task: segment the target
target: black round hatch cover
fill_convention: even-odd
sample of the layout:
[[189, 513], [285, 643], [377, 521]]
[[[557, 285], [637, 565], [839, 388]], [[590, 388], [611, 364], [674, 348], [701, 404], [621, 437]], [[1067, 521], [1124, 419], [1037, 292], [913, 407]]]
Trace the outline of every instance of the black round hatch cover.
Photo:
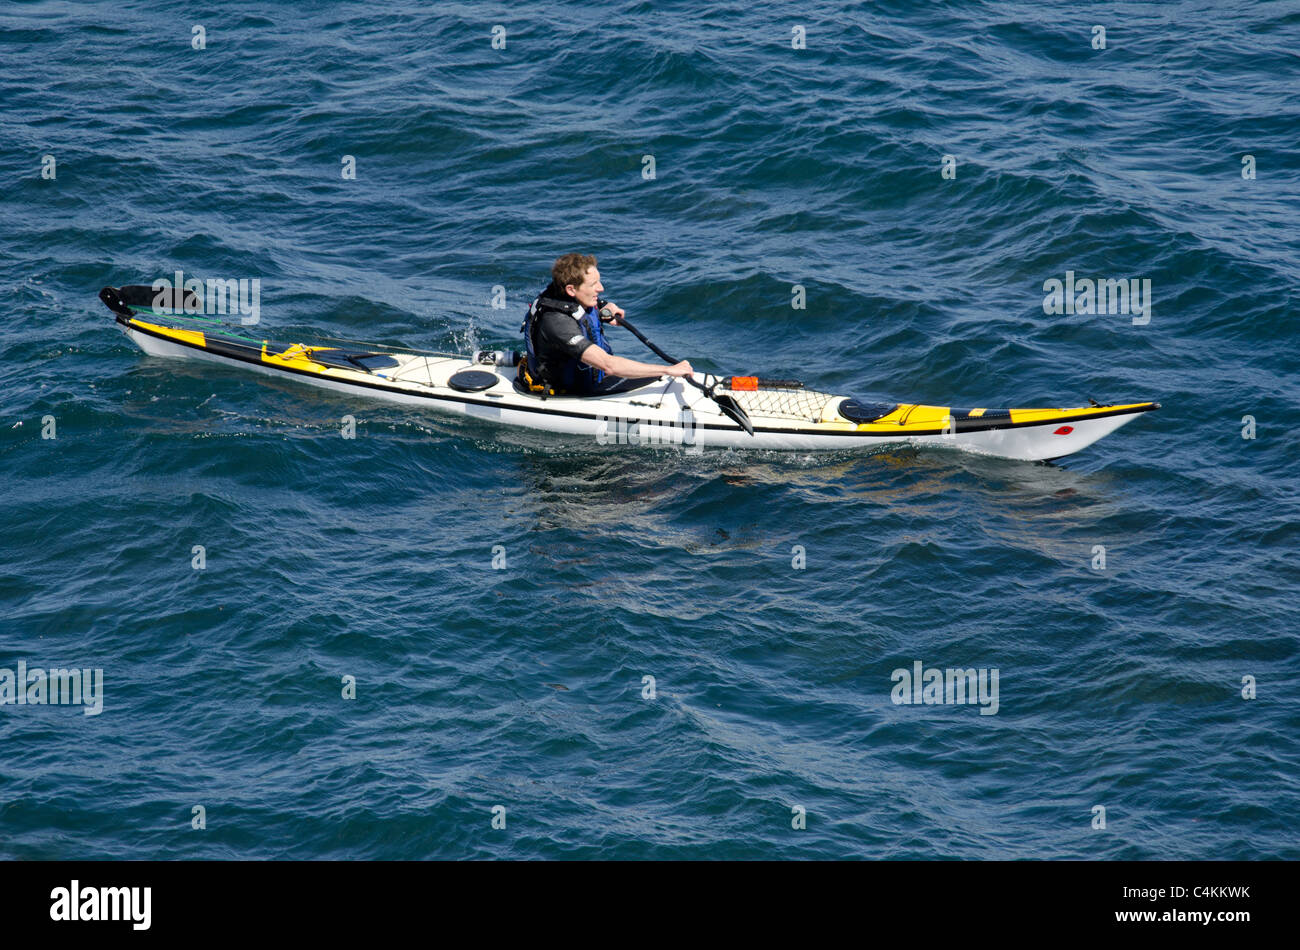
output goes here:
[[449, 386], [457, 391], [468, 392], [479, 392], [490, 388], [498, 382], [499, 378], [495, 373], [477, 370], [463, 370], [452, 375], [448, 382]]
[[855, 398], [847, 398], [840, 405], [838, 411], [841, 416], [853, 423], [862, 424], [870, 423], [891, 413], [897, 408], [897, 404], [866, 404]]

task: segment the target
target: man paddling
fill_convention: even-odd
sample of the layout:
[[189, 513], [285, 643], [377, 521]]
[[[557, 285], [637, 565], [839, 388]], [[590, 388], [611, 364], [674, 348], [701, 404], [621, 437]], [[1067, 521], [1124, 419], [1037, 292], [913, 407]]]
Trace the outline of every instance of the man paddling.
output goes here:
[[595, 256], [572, 253], [558, 257], [552, 269], [552, 283], [530, 304], [523, 327], [527, 354], [519, 369], [521, 383], [532, 392], [577, 395], [596, 395], [633, 387], [632, 380], [664, 376], [689, 377], [693, 371], [687, 360], [668, 366], [645, 363], [614, 355], [603, 334], [601, 310], [611, 313], [609, 322], [617, 326], [624, 309], [599, 297], [603, 290]]

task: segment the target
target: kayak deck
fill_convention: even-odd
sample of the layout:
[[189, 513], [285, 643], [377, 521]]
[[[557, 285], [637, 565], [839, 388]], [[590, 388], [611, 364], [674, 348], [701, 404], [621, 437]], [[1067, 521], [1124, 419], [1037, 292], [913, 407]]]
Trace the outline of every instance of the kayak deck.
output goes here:
[[[1050, 460], [1079, 451], [1143, 413], [1160, 407], [1154, 402], [1072, 408], [1000, 409], [979, 407], [967, 409], [918, 404], [868, 404], [852, 398], [788, 385], [742, 389], [718, 388], [747, 412], [755, 430], [751, 437], [702, 393], [670, 377], [649, 379], [622, 392], [596, 396], [536, 396], [515, 386], [515, 367], [478, 363], [462, 356], [400, 352], [378, 346], [359, 349], [252, 339], [213, 321], [200, 329], [172, 325], [195, 317], [125, 303], [119, 291], [106, 287], [100, 297], [114, 311], [119, 328], [148, 354], [220, 362], [278, 376], [287, 376], [332, 390], [425, 407], [516, 426], [595, 437], [599, 442], [803, 450], [828, 450], [901, 444], [949, 446], [983, 454], [1023, 460]], [[698, 373], [695, 378], [706, 385], [719, 383], [718, 378]]]

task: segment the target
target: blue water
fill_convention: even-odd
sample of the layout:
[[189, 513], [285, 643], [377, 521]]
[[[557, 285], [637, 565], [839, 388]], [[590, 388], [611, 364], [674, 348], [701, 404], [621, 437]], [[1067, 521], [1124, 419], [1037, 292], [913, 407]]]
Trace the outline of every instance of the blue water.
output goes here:
[[[1300, 162], [1296, 4], [1006, 2], [927, 4], [389, 4], [9, 3], [0, 16], [0, 666], [102, 668], [103, 709], [0, 705], [0, 856], [21, 858], [1299, 858], [1300, 672], [1294, 420], [1299, 412]], [[500, 430], [215, 368], [148, 358], [116, 331], [97, 290], [173, 274], [261, 280], [261, 333], [276, 340], [327, 335], [445, 350], [517, 345], [520, 311], [567, 250], [597, 253], [606, 290], [653, 340], [704, 369], [793, 377], [830, 392], [943, 405], [1020, 406], [1159, 400], [1165, 407], [1054, 467], [927, 450], [817, 455], [626, 448]], [[892, 672], [914, 665], [999, 670], [999, 706], [895, 704]], [[1152, 281], [1152, 315], [1044, 313], [1044, 282], [1064, 275]], [[647, 358], [632, 338], [614, 331], [618, 353]]]

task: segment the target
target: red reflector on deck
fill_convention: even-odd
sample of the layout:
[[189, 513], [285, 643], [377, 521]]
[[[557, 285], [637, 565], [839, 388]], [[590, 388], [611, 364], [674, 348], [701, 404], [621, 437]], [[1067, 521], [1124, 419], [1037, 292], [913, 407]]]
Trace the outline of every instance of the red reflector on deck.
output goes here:
[[1068, 425], [1063, 425], [1054, 431], [1054, 435], [1065, 435], [1069, 434], [1073, 431], [1073, 427]]
[[730, 388], [734, 391], [757, 391], [758, 387], [758, 377], [753, 377], [732, 376]]

